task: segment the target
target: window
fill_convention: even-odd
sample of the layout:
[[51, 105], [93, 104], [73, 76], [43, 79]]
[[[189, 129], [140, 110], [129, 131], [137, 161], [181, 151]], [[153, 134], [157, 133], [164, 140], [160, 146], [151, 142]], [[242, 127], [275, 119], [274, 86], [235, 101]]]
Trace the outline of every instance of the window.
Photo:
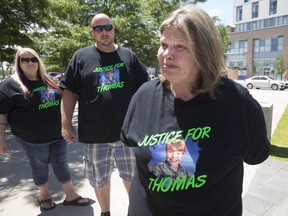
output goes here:
[[265, 52], [270, 52], [271, 50], [271, 38], [266, 38], [265, 45]]
[[269, 52], [282, 51], [283, 49], [283, 36], [273, 36], [275, 37], [271, 37], [256, 39], [254, 41], [254, 53], [260, 52], [271, 53]]
[[277, 0], [270, 0], [269, 10], [269, 14], [272, 15], [277, 13]]
[[283, 49], [283, 37], [281, 36], [277, 36], [279, 37], [272, 37], [271, 40], [271, 51], [282, 51]]
[[250, 1], [251, 0], [244, 0], [244, 3], [246, 3]]
[[265, 42], [266, 42], [265, 38], [261, 38], [259, 41], [259, 50], [260, 52], [264, 52], [265, 50]]
[[247, 53], [247, 47], [248, 45], [246, 40], [240, 40], [239, 43], [239, 52], [242, 53]]
[[247, 53], [247, 50], [248, 44], [247, 40], [241, 40], [239, 41], [233, 41], [230, 48], [230, 53], [240, 54]]
[[257, 22], [255, 21], [253, 22], [252, 23], [252, 29], [256, 30], [257, 28]]
[[268, 26], [275, 26], [275, 18], [270, 18], [269, 21], [270, 21], [270, 25]]
[[278, 39], [278, 51], [283, 51], [283, 36], [279, 36]]
[[269, 27], [269, 19], [265, 19], [264, 22], [264, 27]]
[[284, 16], [283, 19], [283, 25], [284, 25], [288, 24], [288, 16]]
[[278, 37], [272, 37], [271, 40], [271, 51], [278, 51]]
[[247, 25], [247, 30], [251, 30], [252, 28], [251, 22], [248, 22]]
[[236, 21], [241, 21], [242, 19], [242, 6], [238, 6], [236, 9]]
[[259, 2], [254, 2], [252, 5], [252, 18], [257, 18], [258, 16], [259, 6]]

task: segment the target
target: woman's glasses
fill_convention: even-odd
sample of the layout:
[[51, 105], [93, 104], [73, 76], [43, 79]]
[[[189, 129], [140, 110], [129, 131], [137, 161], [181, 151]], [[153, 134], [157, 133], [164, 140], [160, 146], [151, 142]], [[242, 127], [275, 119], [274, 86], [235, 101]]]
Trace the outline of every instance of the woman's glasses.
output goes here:
[[107, 31], [111, 31], [113, 29], [113, 25], [109, 24], [105, 25], [103, 25], [93, 26], [93, 30], [98, 33], [103, 31], [103, 30]]
[[30, 58], [26, 57], [21, 57], [23, 58], [20, 58], [21, 63], [26, 64], [27, 64], [31, 61], [33, 63], [37, 63], [38, 61], [39, 60], [35, 57]]

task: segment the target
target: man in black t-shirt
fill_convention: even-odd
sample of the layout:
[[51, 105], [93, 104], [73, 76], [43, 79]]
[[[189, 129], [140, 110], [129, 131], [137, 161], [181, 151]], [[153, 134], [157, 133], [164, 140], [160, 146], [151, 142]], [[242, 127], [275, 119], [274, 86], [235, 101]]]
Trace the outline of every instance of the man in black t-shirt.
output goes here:
[[[94, 189], [102, 211], [101, 215], [106, 216], [110, 216], [110, 178], [115, 160], [127, 191], [129, 190], [135, 166], [135, 158], [133, 152], [120, 141], [120, 133], [124, 118], [131, 98], [140, 86], [149, 79], [146, 69], [138, 59], [134, 52], [126, 48], [114, 44], [115, 30], [111, 20], [106, 14], [98, 14], [91, 20], [91, 33], [96, 43], [90, 46], [81, 49], [75, 52], [69, 64], [64, 77], [60, 85], [64, 89], [63, 93], [62, 110], [62, 136], [70, 143], [75, 142], [76, 134], [71, 122], [77, 98], [80, 106], [78, 116], [79, 120], [78, 131], [79, 141], [83, 144], [84, 152], [84, 169], [87, 177], [91, 185]], [[111, 72], [113, 82], [102, 82]]]

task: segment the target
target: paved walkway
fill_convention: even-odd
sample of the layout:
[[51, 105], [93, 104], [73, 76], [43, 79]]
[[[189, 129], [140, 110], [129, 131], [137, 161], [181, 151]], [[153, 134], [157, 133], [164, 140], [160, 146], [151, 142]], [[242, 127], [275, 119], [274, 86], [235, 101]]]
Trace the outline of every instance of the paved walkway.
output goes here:
[[243, 216], [288, 216], [288, 163], [274, 159], [270, 158], [258, 166], [257, 170], [249, 186], [248, 192], [246, 194], [243, 199]]
[[[71, 207], [63, 206], [61, 203], [66, 196], [51, 171], [49, 183], [53, 200], [57, 203], [57, 208], [51, 211], [41, 212], [37, 203], [38, 191], [31, 178], [30, 169], [28, 162], [23, 152], [15, 142], [15, 140], [8, 129], [7, 134], [9, 152], [7, 158], [0, 157], [0, 215], [5, 216], [95, 216], [100, 215], [99, 206], [93, 190], [83, 175], [82, 170], [82, 149], [79, 143], [69, 145], [69, 161], [74, 184], [77, 190], [82, 196], [88, 197], [92, 200], [92, 205], [87, 207]], [[243, 190], [243, 216], [288, 216], [288, 163], [271, 158], [261, 164], [256, 166], [243, 165], [245, 172]], [[112, 176], [111, 185], [112, 183], [111, 200], [111, 212], [113, 216], [127, 216], [128, 197], [116, 170]], [[288, 102], [288, 89], [287, 92], [280, 92], [275, 97], [275, 92], [270, 96], [277, 100], [273, 102], [273, 118], [272, 131], [274, 131], [279, 120]], [[265, 101], [261, 96], [261, 91], [251, 92], [255, 98], [261, 102], [272, 101], [269, 97], [270, 91], [265, 92]]]

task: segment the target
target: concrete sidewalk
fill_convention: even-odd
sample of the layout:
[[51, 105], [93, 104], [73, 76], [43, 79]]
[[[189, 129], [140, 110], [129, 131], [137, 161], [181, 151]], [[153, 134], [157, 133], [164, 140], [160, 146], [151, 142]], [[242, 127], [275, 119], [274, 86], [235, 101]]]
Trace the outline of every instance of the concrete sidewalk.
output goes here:
[[[65, 194], [56, 179], [50, 167], [49, 183], [48, 183], [53, 200], [57, 203], [57, 207], [51, 211], [40, 211], [37, 201], [38, 195], [38, 189], [34, 184], [31, 177], [30, 167], [25, 155], [21, 148], [17, 144], [13, 136], [8, 132], [8, 144], [9, 152], [6, 158], [0, 157], [0, 215], [3, 216], [55, 216], [96, 216], [100, 215], [100, 208], [96, 199], [94, 191], [84, 176], [82, 169], [82, 146], [78, 143], [69, 145], [68, 149], [71, 174], [73, 178], [73, 182], [77, 191], [81, 196], [91, 198], [92, 206], [81, 207], [67, 206], [61, 205], [65, 197]], [[118, 171], [116, 169], [113, 173], [111, 182], [112, 186], [111, 197], [111, 213], [115, 216], [127, 216], [128, 197], [122, 181], [118, 175]]]
[[247, 182], [249, 186], [248, 185], [248, 190], [243, 199], [243, 216], [288, 216], [288, 163], [278, 160], [272, 158], [268, 158], [265, 162], [259, 165], [257, 169], [251, 182]]

